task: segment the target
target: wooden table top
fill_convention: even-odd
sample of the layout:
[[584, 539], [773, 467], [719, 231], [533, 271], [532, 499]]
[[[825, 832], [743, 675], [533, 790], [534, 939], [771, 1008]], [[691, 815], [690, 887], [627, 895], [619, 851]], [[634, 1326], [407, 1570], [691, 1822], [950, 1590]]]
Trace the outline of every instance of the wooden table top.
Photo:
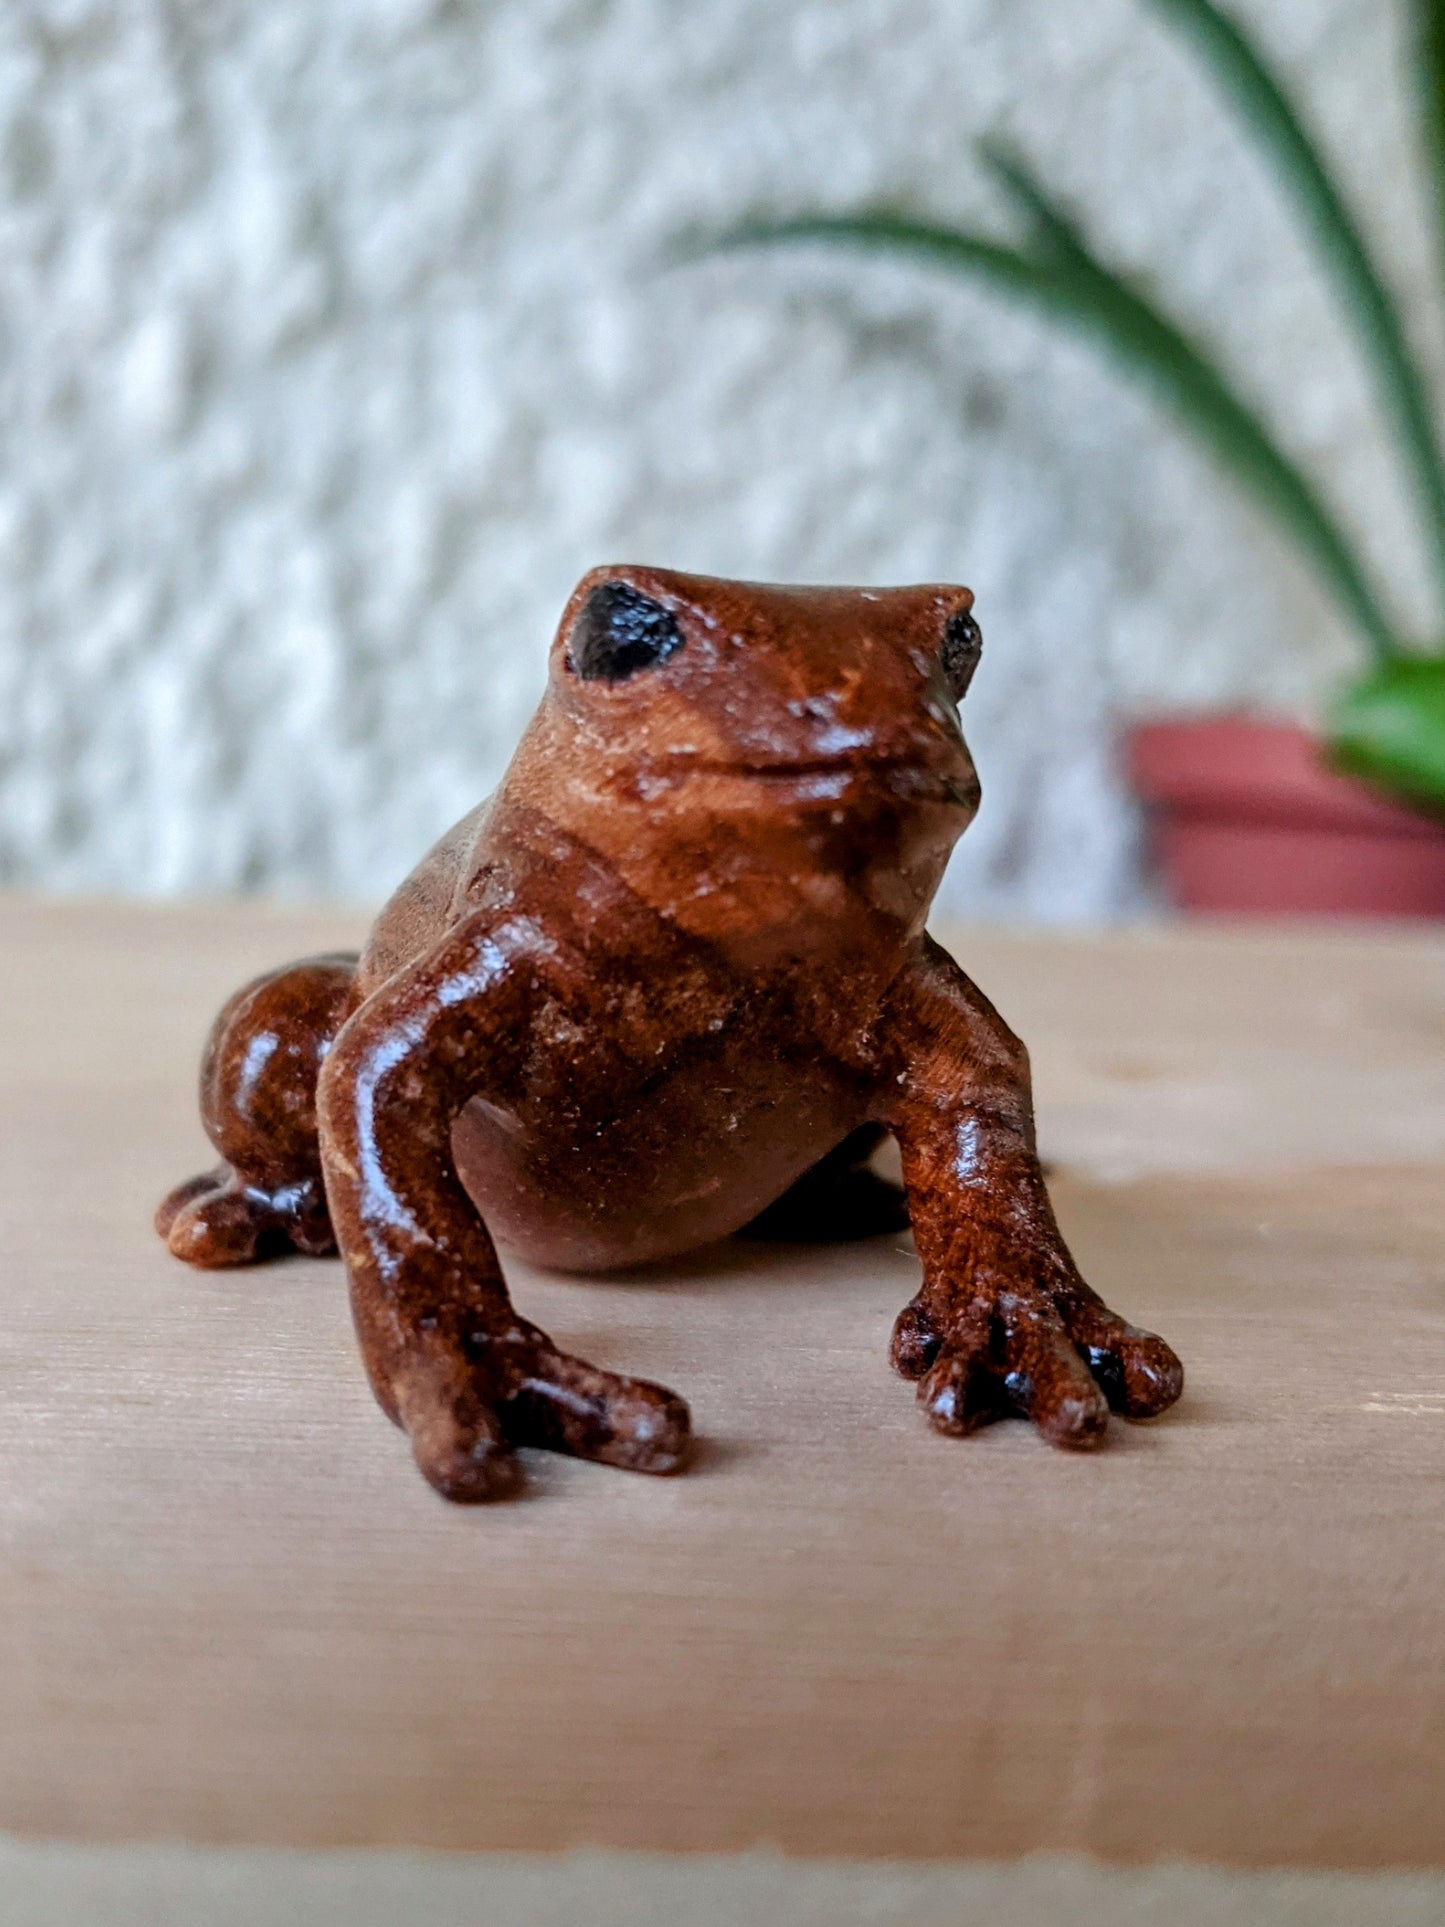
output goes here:
[[955, 1444], [931, 1434], [885, 1360], [888, 1329], [917, 1272], [904, 1239], [835, 1250], [720, 1246], [672, 1269], [595, 1284], [510, 1267], [517, 1301], [572, 1349], [670, 1382], [690, 1398], [704, 1443], [695, 1471], [669, 1482], [538, 1456], [526, 1499], [497, 1509], [449, 1509], [423, 1485], [362, 1381], [336, 1261], [201, 1276], [171, 1261], [148, 1224], [158, 1194], [204, 1160], [193, 1095], [195, 1055], [213, 1009], [251, 970], [358, 937], [363, 918], [235, 907], [49, 907], [0, 901], [0, 1227], [5, 1303], [0, 1361], [0, 1828], [18, 1836], [539, 1850], [578, 1846], [921, 1859], [1011, 1856], [1039, 1849], [1244, 1866], [1432, 1867], [1445, 1850], [1445, 935], [1135, 930], [1100, 936], [942, 932], [1031, 1046], [1059, 1213], [1087, 1274], [1117, 1308], [1168, 1335], [1190, 1372], [1181, 1407], [1083, 1459], [1052, 1453], [1020, 1424]]

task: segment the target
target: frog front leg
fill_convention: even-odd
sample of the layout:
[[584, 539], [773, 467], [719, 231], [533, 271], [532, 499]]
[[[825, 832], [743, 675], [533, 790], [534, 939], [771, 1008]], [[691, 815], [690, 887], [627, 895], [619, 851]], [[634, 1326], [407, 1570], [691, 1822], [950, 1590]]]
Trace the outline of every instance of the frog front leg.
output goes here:
[[451, 1129], [464, 1103], [481, 1094], [505, 1103], [543, 987], [526, 930], [466, 925], [368, 999], [344, 1025], [327, 1059], [318, 1087], [323, 1165], [332, 1220], [349, 1273], [355, 1322], [368, 1375], [381, 1406], [408, 1433], [421, 1471], [445, 1497], [468, 1501], [503, 1496], [517, 1483], [513, 1446], [533, 1444], [642, 1471], [668, 1472], [681, 1465], [689, 1442], [690, 1416], [681, 1398], [657, 1385], [598, 1369], [561, 1351], [511, 1305], [493, 1241], [453, 1167]]
[[1174, 1403], [1183, 1388], [1183, 1366], [1163, 1339], [1128, 1324], [1106, 1306], [1081, 1277], [1055, 1221], [1036, 1152], [1027, 1053], [984, 998], [947, 954], [929, 940], [892, 990], [881, 1030], [888, 1068], [883, 1115], [898, 1138], [916, 1245], [923, 1265], [923, 1286], [894, 1326], [891, 1358], [902, 1375], [919, 1381], [919, 1399], [937, 1429], [960, 1436], [1009, 1411], [1024, 1411], [1054, 1445], [1087, 1449], [1103, 1441], [1109, 1407], [1131, 1418], [1150, 1418]]

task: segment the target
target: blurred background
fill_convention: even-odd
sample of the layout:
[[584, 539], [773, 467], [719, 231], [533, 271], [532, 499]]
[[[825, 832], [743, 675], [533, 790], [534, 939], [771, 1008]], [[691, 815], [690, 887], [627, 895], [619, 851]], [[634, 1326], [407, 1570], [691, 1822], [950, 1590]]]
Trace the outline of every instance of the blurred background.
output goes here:
[[[1418, 532], [1357, 355], [1275, 183], [1186, 48], [1129, 0], [350, 0], [24, 0], [0, 19], [0, 881], [63, 891], [379, 897], [496, 780], [540, 690], [546, 646], [574, 579], [608, 559], [778, 580], [969, 582], [988, 646], [966, 713], [986, 800], [944, 886], [950, 910], [1056, 920], [1114, 918], [1153, 900], [1138, 814], [1120, 770], [1120, 730], [1130, 718], [1239, 707], [1305, 720], [1363, 652], [1328, 593], [1165, 417], [1086, 346], [985, 291], [898, 261], [781, 248], [678, 262], [675, 237], [756, 216], [884, 202], [1007, 234], [1012, 216], [973, 149], [979, 134], [1008, 136], [1083, 217], [1099, 249], [1166, 295], [1337, 506], [1408, 623], [1429, 624]], [[1409, 317], [1435, 285], [1397, 7], [1361, 0], [1236, 0], [1233, 13], [1301, 99]]]

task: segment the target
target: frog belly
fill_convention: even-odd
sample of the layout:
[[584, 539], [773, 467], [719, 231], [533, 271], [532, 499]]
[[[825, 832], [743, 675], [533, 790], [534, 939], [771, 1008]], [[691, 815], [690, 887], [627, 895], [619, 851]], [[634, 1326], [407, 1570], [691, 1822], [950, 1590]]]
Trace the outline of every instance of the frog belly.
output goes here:
[[608, 1271], [677, 1255], [740, 1229], [868, 1116], [858, 1090], [812, 1067], [771, 1065], [749, 1077], [697, 1068], [649, 1091], [636, 1106], [580, 1118], [563, 1128], [554, 1111], [511, 1110], [476, 1097], [455, 1120], [452, 1138], [457, 1173], [497, 1241], [534, 1263], [569, 1271]]

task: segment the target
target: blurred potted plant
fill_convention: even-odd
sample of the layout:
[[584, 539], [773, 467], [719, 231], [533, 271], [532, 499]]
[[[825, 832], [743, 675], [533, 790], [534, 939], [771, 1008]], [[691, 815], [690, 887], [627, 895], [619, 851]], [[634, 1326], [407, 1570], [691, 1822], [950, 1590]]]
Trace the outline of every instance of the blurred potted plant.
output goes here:
[[[1125, 373], [1145, 383], [1222, 469], [1269, 513], [1345, 612], [1369, 651], [1369, 665], [1334, 696], [1319, 742], [1295, 728], [1235, 716], [1141, 725], [1130, 732], [1126, 751], [1131, 775], [1153, 818], [1156, 847], [1177, 898], [1189, 908], [1445, 914], [1445, 647], [1403, 635], [1345, 531], [1310, 480], [1203, 349], [1134, 283], [1102, 261], [1079, 226], [1018, 154], [986, 140], [979, 152], [1022, 218], [1018, 244], [881, 209], [747, 222], [706, 244], [709, 248], [818, 243], [907, 257], [986, 284], [1096, 340]], [[1445, 458], [1429, 395], [1392, 296], [1317, 146], [1287, 93], [1238, 24], [1210, 0], [1143, 0], [1185, 35], [1273, 165], [1358, 335], [1383, 409], [1420, 503], [1441, 597], [1445, 602]], [[1445, 0], [1413, 0], [1412, 58], [1442, 232], [1445, 238]]]

